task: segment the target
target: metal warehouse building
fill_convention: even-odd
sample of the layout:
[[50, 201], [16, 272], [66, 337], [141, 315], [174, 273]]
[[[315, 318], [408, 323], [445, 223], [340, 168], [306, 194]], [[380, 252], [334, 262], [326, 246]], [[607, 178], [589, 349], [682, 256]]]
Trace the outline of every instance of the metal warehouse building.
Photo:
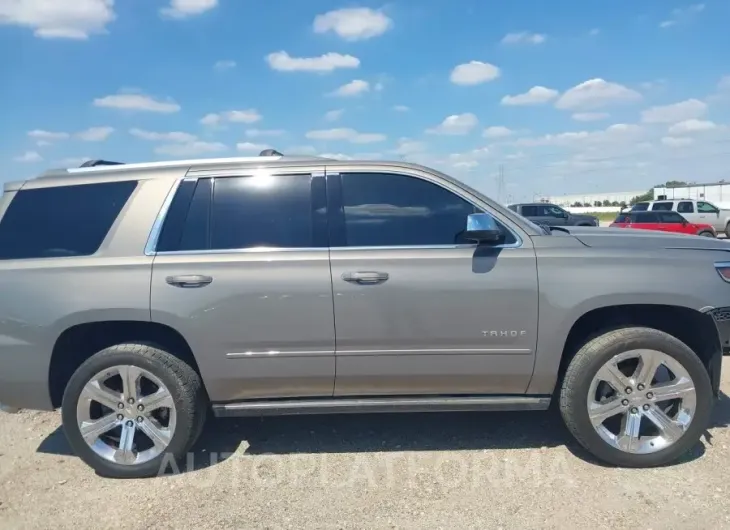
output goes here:
[[730, 183], [721, 182], [716, 183], [696, 184], [690, 184], [686, 186], [666, 188], [668, 187], [655, 187], [653, 191], [655, 200], [664, 199], [677, 199], [684, 198], [708, 201], [718, 206], [730, 207]]

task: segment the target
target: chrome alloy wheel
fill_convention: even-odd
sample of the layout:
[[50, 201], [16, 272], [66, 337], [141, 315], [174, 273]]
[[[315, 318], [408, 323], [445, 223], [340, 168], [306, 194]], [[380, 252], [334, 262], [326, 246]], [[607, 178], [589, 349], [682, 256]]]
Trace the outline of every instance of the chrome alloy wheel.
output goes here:
[[600, 368], [591, 382], [587, 402], [589, 419], [599, 436], [610, 445], [624, 452], [638, 454], [648, 454], [667, 448], [680, 439], [694, 418], [696, 409], [696, 393], [693, 380], [685, 368], [671, 356], [656, 350], [640, 349], [622, 353], [613, 357]]
[[111, 367], [96, 374], [83, 388], [77, 404], [77, 417], [78, 427], [84, 440], [95, 453], [106, 460], [119, 464], [134, 465], [150, 461], [166, 450], [175, 431], [176, 421], [176, 410], [172, 396], [161, 380], [145, 369], [129, 365]]

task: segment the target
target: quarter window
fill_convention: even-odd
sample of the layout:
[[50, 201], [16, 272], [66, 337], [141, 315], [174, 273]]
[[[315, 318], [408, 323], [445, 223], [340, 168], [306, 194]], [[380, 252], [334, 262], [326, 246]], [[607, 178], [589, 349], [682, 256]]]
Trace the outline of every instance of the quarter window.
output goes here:
[[[468, 214], [480, 212], [475, 206], [443, 187], [419, 178], [395, 174], [373, 173], [347, 173], [341, 175], [346, 246], [374, 246], [378, 247], [401, 246], [424, 246], [447, 245], [471, 243], [463, 237]], [[500, 224], [504, 234], [503, 243], [516, 243], [515, 236]]]
[[17, 193], [8, 207], [0, 225], [0, 259], [22, 259], [76, 256], [87, 256], [96, 253], [116, 219], [137, 185], [137, 181], [122, 181], [22, 190]]

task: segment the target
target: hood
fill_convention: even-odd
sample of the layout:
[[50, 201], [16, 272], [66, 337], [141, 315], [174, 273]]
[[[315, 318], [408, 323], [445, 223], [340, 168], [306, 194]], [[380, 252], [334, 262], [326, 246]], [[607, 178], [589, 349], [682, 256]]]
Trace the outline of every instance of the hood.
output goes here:
[[730, 243], [725, 241], [712, 238], [649, 230], [614, 228], [608, 227], [604, 228], [592, 227], [574, 227], [561, 227], [587, 246], [591, 247], [606, 248], [640, 249], [653, 248], [680, 249], [713, 250], [724, 251], [730, 253]]

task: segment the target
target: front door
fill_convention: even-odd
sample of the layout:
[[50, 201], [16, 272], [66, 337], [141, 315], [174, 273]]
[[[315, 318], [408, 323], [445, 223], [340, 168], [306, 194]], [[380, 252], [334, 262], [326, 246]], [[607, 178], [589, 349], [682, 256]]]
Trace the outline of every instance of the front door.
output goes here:
[[236, 175], [184, 180], [171, 205], [159, 240], [153, 265], [151, 295], [152, 320], [177, 329], [192, 348], [212, 402], [222, 402], [258, 398], [318, 396], [332, 396], [335, 370], [335, 344], [331, 281], [327, 243], [326, 198], [324, 176], [313, 177], [311, 173], [281, 174], [258, 173], [254, 175]]
[[538, 300], [536, 258], [529, 238], [496, 217], [505, 234], [500, 244], [492, 247], [474, 245], [462, 239], [468, 214], [485, 210], [458, 188], [432, 182], [426, 174], [355, 172], [327, 176], [330, 218], [331, 258], [337, 345], [336, 395], [524, 394], [532, 374], [536, 344]]

